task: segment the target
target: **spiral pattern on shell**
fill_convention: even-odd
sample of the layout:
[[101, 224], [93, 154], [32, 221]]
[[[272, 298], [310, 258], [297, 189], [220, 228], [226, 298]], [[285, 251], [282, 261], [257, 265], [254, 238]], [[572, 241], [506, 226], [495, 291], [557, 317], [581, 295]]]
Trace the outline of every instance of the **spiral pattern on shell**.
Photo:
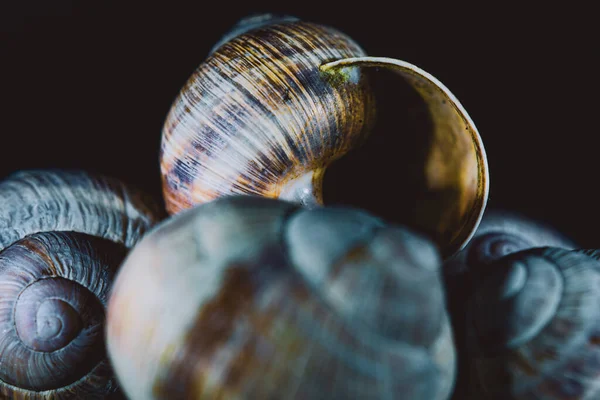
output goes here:
[[600, 395], [600, 276], [600, 264], [597, 253], [555, 248], [538, 248], [525, 250], [501, 258], [492, 264], [493, 269], [478, 289], [471, 301], [468, 310], [469, 353], [472, 360], [471, 371], [474, 398], [522, 400], [544, 399], [553, 400], [597, 399]]
[[568, 249], [575, 249], [577, 244], [550, 226], [515, 213], [497, 210], [487, 210], [475, 234], [465, 248], [444, 263], [444, 270], [447, 275], [458, 275], [466, 273], [470, 273], [474, 279], [485, 274], [490, 263], [507, 255], [530, 248], [543, 247], [558, 247]]
[[109, 302], [107, 322], [107, 344], [111, 360], [128, 396], [134, 399], [196, 399], [205, 398], [368, 399], [403, 398], [435, 400], [448, 398], [454, 381], [454, 347], [444, 306], [443, 290], [439, 275], [440, 257], [431, 242], [402, 228], [387, 225], [369, 214], [351, 209], [338, 208], [300, 209], [292, 203], [264, 198], [231, 196], [188, 210], [162, 224], [138, 244], [120, 270]]
[[486, 276], [494, 271], [495, 261], [511, 254], [528, 249], [549, 246], [571, 249], [577, 247], [574, 243], [555, 229], [538, 221], [523, 216], [516, 213], [498, 210], [487, 210], [474, 236], [464, 249], [444, 262], [443, 269], [448, 306], [458, 351], [458, 376], [456, 388], [456, 397], [461, 400], [472, 385], [472, 379], [468, 372], [471, 368], [467, 350], [470, 340], [467, 334], [467, 323], [465, 311], [468, 302], [474, 292], [478, 290]]
[[115, 180], [76, 171], [24, 171], [12, 175], [0, 183], [0, 262], [0, 396], [17, 399], [100, 399], [118, 397], [117, 383], [106, 355], [104, 340], [105, 309], [114, 274], [131, 246], [157, 221], [159, 213], [149, 198]]

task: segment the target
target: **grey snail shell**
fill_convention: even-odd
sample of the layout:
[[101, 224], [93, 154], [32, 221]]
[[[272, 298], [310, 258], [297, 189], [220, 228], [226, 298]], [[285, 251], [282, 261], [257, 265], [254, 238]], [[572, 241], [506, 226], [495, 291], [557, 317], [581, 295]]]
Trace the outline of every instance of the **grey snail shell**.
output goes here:
[[560, 400], [600, 399], [600, 262], [596, 251], [569, 250], [549, 247], [524, 250], [501, 258], [493, 263], [493, 271], [483, 280], [469, 303], [467, 327], [469, 339], [471, 389], [469, 398], [487, 400], [539, 399]]
[[[486, 204], [488, 189], [488, 168], [484, 148], [474, 123], [453, 94], [437, 79], [412, 64], [386, 57], [369, 57], [353, 39], [333, 28], [299, 20], [293, 17], [262, 16], [244, 20], [222, 39], [189, 79], [174, 102], [164, 124], [160, 155], [163, 190], [167, 211], [171, 214], [220, 197], [240, 194], [277, 198], [297, 202], [307, 207], [323, 205], [323, 177], [328, 166], [364, 142], [371, 132], [376, 112], [372, 93], [364, 69], [386, 69], [397, 73], [416, 90], [426, 104], [432, 125], [429, 143], [423, 151], [425, 157], [414, 178], [419, 181], [418, 190], [405, 190], [404, 196], [415, 196], [407, 223], [430, 236], [440, 247], [444, 257], [454, 253], [467, 242], [478, 224]], [[397, 160], [390, 160], [389, 171], [380, 171], [394, 175]], [[403, 182], [394, 182], [395, 192]]]
[[120, 398], [117, 382], [106, 355], [104, 340], [105, 309], [113, 277], [127, 252], [158, 219], [157, 209], [150, 198], [116, 180], [79, 171], [45, 171], [33, 170], [14, 173], [0, 183], [0, 300], [0, 397], [14, 399], [93, 399]]
[[109, 302], [107, 318], [107, 345], [110, 358], [127, 395], [133, 400], [222, 398], [283, 399], [447, 399], [454, 383], [454, 346], [446, 312], [439, 268], [442, 263], [435, 247], [425, 238], [400, 227], [388, 225], [367, 213], [347, 208], [319, 208], [311, 211], [290, 202], [252, 196], [228, 196], [186, 211], [162, 223], [133, 249], [118, 274]]
[[469, 338], [467, 337], [465, 308], [474, 291], [477, 290], [485, 276], [493, 271], [495, 261], [509, 255], [526, 249], [550, 246], [568, 249], [574, 249], [578, 246], [571, 240], [551, 226], [525, 216], [519, 213], [496, 209], [488, 209], [482, 219], [475, 234], [465, 248], [444, 262], [443, 269], [448, 306], [458, 351], [458, 375], [455, 395], [457, 399], [463, 399], [471, 385], [472, 379], [467, 372], [470, 368], [470, 361], [466, 349], [469, 344]]
[[549, 225], [517, 213], [504, 210], [491, 209], [486, 211], [475, 233], [468, 244], [459, 252], [444, 262], [444, 272], [448, 275], [472, 274], [474, 279], [478, 276], [485, 274], [488, 265], [492, 262], [509, 254], [530, 248], [541, 247], [556, 247], [568, 249], [575, 249], [577, 244], [557, 230]]

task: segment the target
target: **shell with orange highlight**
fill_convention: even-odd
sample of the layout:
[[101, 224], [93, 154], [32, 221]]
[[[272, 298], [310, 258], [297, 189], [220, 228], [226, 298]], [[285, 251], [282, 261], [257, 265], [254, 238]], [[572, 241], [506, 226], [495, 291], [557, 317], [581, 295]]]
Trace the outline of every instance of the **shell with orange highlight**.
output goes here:
[[[187, 81], [174, 102], [164, 124], [160, 155], [163, 190], [167, 211], [171, 214], [225, 196], [245, 194], [294, 201], [310, 208], [323, 204], [323, 178], [329, 165], [357, 147], [371, 136], [376, 119], [375, 94], [367, 78], [366, 68], [391, 70], [412, 86], [425, 102], [431, 123], [427, 149], [415, 149], [418, 154], [426, 154], [426, 159], [417, 161], [418, 190], [403, 190], [403, 182], [392, 182], [388, 191], [399, 191], [412, 200], [415, 210], [407, 213], [412, 220], [400, 221], [430, 236], [440, 246], [443, 257], [450, 256], [466, 244], [478, 225], [487, 201], [488, 175], [486, 155], [476, 127], [456, 97], [437, 79], [412, 64], [384, 57], [369, 57], [353, 39], [333, 28], [288, 17], [265, 15], [243, 20], [213, 48], [212, 52]], [[394, 168], [403, 168], [397, 160], [390, 160], [385, 172], [394, 177]], [[393, 135], [403, 135], [392, 127], [385, 127]], [[385, 186], [376, 195], [387, 196]]]
[[[268, 197], [284, 197], [288, 186], [295, 186], [291, 182], [299, 178], [320, 181], [323, 169], [334, 159], [341, 156], [364, 137], [373, 109], [371, 94], [365, 87], [366, 81], [358, 70], [349, 70], [343, 81], [334, 82], [318, 68], [326, 61], [364, 55], [363, 50], [347, 36], [334, 29], [293, 19], [273, 18], [254, 24], [246, 19], [241, 25], [242, 30], [215, 49], [190, 78], [172, 107], [164, 126], [161, 150], [161, 166], [167, 210], [171, 213], [229, 194], [249, 194]], [[320, 195], [310, 190], [305, 202], [321, 202]], [[243, 33], [252, 27], [251, 33]], [[297, 193], [289, 193], [294, 199]]]
[[454, 384], [455, 352], [445, 307], [440, 272], [441, 259], [433, 244], [425, 238], [399, 226], [387, 225], [368, 213], [348, 208], [319, 208], [311, 211], [290, 202], [251, 196], [231, 196], [192, 208], [164, 222], [136, 246], [118, 273], [109, 303], [107, 321], [107, 346], [112, 363], [127, 395], [133, 400], [176, 399], [384, 399], [447, 400]]

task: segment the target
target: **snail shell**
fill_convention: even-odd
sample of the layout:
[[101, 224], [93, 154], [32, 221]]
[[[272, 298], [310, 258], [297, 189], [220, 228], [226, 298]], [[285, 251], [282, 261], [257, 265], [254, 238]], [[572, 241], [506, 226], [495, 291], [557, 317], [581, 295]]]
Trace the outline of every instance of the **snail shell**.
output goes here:
[[[362, 143], [370, 133], [375, 117], [374, 95], [363, 72], [365, 68], [389, 69], [399, 74], [422, 96], [429, 110], [432, 126], [431, 139], [422, 170], [423, 193], [406, 193], [415, 197], [414, 221], [402, 221], [431, 236], [446, 257], [464, 246], [474, 231], [484, 210], [488, 191], [488, 173], [485, 152], [475, 125], [453, 94], [433, 76], [409, 63], [388, 58], [367, 57], [359, 45], [346, 35], [332, 28], [288, 17], [266, 16], [244, 20], [223, 38], [185, 84], [170, 110], [164, 125], [160, 156], [163, 190], [167, 211], [171, 214], [220, 197], [239, 194], [286, 199], [311, 208], [323, 204], [322, 184], [325, 170], [331, 163]], [[392, 174], [395, 160], [390, 160]]]
[[15, 399], [100, 399], [118, 397], [117, 383], [106, 355], [104, 340], [105, 308], [114, 275], [128, 250], [157, 219], [156, 206], [141, 193], [109, 178], [92, 176], [79, 171], [24, 171], [12, 175], [0, 183], [0, 317], [0, 397]]
[[493, 271], [478, 288], [468, 307], [469, 354], [471, 362], [472, 399], [546, 399], [550, 400], [565, 399], [575, 400], [600, 398], [600, 266], [597, 253], [552, 248], [540, 248], [521, 251], [502, 258], [493, 263]]
[[[297, 198], [307, 205], [322, 201], [320, 191], [304, 190], [314, 181], [321, 181], [324, 168], [335, 157], [339, 157], [363, 137], [374, 110], [370, 91], [365, 89], [365, 77], [356, 70], [348, 70], [344, 85], [332, 85], [328, 76], [320, 72], [319, 67], [324, 61], [364, 55], [363, 50], [350, 38], [334, 29], [304, 22], [268, 18], [256, 25], [250, 21], [242, 21], [232, 34], [241, 33], [222, 44], [202, 63], [189, 80], [176, 100], [165, 122], [161, 152], [161, 165], [167, 210], [171, 213], [229, 194], [251, 194], [270, 197]], [[251, 33], [244, 33], [246, 29], [259, 27]]]
[[193, 208], [161, 224], [134, 248], [119, 272], [109, 301], [107, 321], [107, 348], [120, 381], [130, 399], [190, 399], [215, 398], [290, 399], [447, 399], [454, 381], [454, 349], [444, 305], [444, 295], [439, 272], [440, 258], [434, 246], [422, 237], [395, 226], [387, 226], [370, 214], [347, 208], [321, 208], [310, 211], [289, 202], [251, 196], [232, 196]]
[[443, 269], [448, 306], [458, 351], [458, 375], [455, 393], [457, 399], [463, 399], [471, 384], [472, 378], [468, 373], [470, 360], [467, 356], [466, 349], [469, 341], [466, 330], [466, 321], [465, 308], [470, 297], [493, 267], [494, 261], [513, 253], [527, 249], [547, 246], [573, 249], [577, 246], [572, 241], [550, 226], [516, 213], [499, 210], [487, 210], [474, 236], [464, 249], [444, 262]]
[[444, 262], [444, 272], [451, 277], [470, 273], [474, 278], [485, 274], [488, 265], [492, 262], [509, 254], [530, 248], [541, 247], [556, 247], [574, 250], [577, 246], [574, 242], [551, 226], [516, 213], [502, 210], [488, 210], [485, 214], [473, 237], [463, 250]]

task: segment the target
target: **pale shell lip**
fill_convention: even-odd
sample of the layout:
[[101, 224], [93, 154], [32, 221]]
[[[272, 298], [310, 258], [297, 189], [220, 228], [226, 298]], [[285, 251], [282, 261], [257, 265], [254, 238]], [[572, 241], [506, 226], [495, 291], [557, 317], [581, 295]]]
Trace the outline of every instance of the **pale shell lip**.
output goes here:
[[388, 57], [381, 57], [365, 56], [341, 59], [325, 63], [320, 66], [322, 73], [336, 68], [351, 67], [381, 67], [412, 74], [426, 79], [434, 87], [445, 95], [450, 101], [452, 105], [468, 127], [474, 144], [478, 167], [478, 195], [477, 204], [479, 209], [466, 221], [467, 229], [456, 239], [457, 243], [449, 243], [449, 254], [445, 254], [445, 259], [465, 248], [473, 237], [483, 217], [487, 203], [489, 192], [489, 169], [486, 152], [480, 135], [476, 126], [466, 110], [453, 93], [441, 82], [431, 74], [408, 62]]

